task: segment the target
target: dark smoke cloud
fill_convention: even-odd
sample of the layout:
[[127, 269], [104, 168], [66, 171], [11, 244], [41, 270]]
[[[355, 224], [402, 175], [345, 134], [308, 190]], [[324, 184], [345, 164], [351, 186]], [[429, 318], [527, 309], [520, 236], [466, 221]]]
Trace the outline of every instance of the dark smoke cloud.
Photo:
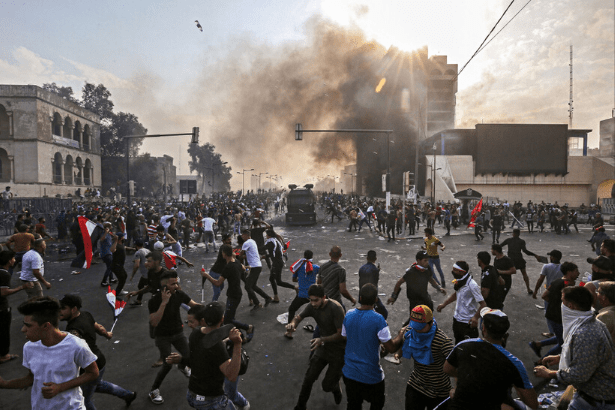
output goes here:
[[[236, 170], [255, 168], [257, 172], [285, 175], [285, 183], [306, 181], [306, 177], [338, 173], [341, 167], [358, 162], [359, 181], [363, 176], [371, 194], [380, 192], [380, 175], [387, 167], [386, 137], [366, 134], [305, 134], [303, 142], [294, 141], [294, 125], [299, 122], [307, 129], [351, 128], [356, 129], [395, 129], [391, 149], [391, 164], [394, 191], [401, 191], [401, 172], [415, 169], [413, 148], [416, 133], [410, 121], [416, 121], [419, 103], [427, 95], [424, 69], [427, 65], [427, 49], [422, 49], [412, 53], [407, 53], [366, 40], [362, 32], [355, 29], [342, 28], [320, 18], [313, 18], [306, 25], [307, 41], [274, 47], [255, 43], [247, 38], [238, 39], [234, 48], [218, 61], [206, 65], [203, 74], [193, 86], [194, 91], [182, 105], [185, 121], [194, 124], [195, 118], [207, 124], [202, 127], [203, 140], [211, 141]], [[401, 110], [402, 91], [408, 89], [410, 114]], [[375, 89], [383, 77], [387, 83], [378, 94]], [[166, 121], [178, 120], [167, 116]]]

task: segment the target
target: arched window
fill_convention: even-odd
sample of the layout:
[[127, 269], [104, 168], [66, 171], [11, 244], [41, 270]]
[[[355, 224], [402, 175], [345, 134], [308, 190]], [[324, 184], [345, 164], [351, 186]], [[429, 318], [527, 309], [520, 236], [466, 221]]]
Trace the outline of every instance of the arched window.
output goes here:
[[56, 184], [62, 184], [62, 178], [63, 162], [62, 157], [60, 153], [56, 153], [54, 156], [53, 177], [53, 182]]
[[431, 71], [430, 74], [436, 76], [442, 75], [442, 72], [436, 69], [435, 69]]
[[0, 182], [10, 182], [11, 178], [11, 165], [9, 160], [8, 155], [6, 150], [0, 148]]
[[91, 144], [91, 134], [89, 125], [85, 124], [83, 131], [83, 149], [87, 151], [89, 151], [91, 147], [90, 142]]
[[73, 171], [74, 165], [72, 156], [68, 155], [67, 155], [64, 166], [64, 184], [69, 185], [73, 184]]
[[79, 147], [82, 148], [81, 144], [80, 135], [82, 128], [81, 124], [79, 121], [75, 121], [75, 125], [73, 130], [72, 139], [80, 144]]
[[74, 172], [74, 181], [75, 185], [82, 185], [83, 181], [83, 163], [81, 158], [77, 156], [76, 162], [76, 166]]
[[58, 136], [62, 136], [62, 119], [59, 113], [55, 112], [53, 117], [52, 128], [52, 134]]
[[92, 167], [90, 159], [86, 159], [85, 163], [85, 167], [83, 171], [84, 179], [84, 184], [87, 185], [92, 185], [91, 171]]
[[10, 122], [9, 117], [5, 108], [3, 105], [0, 105], [0, 139], [9, 139], [10, 135]]
[[449, 69], [447, 70], [446, 70], [445, 74], [448, 75], [455, 75], [458, 74], [454, 71], [456, 70]]
[[62, 135], [63, 137], [68, 139], [72, 139], [73, 125], [71, 118], [67, 116], [64, 120], [63, 131]]

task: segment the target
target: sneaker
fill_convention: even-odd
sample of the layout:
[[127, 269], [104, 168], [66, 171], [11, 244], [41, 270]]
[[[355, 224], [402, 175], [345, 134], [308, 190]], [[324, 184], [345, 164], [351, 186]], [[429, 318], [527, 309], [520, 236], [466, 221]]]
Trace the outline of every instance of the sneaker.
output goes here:
[[159, 389], [155, 389], [149, 393], [149, 397], [153, 404], [163, 404], [164, 402], [164, 400], [160, 394], [160, 393]]
[[342, 399], [341, 380], [338, 385], [338, 389], [337, 389], [332, 392], [334, 397], [335, 402], [338, 406], [341, 403]]
[[264, 308], [265, 307], [267, 307], [273, 300], [273, 298], [269, 298], [265, 300]]
[[128, 291], [123, 290], [118, 294], [121, 295], [127, 295], [128, 293]]
[[111, 283], [117, 283], [118, 281], [118, 279], [117, 278], [113, 278], [108, 281]]
[[109, 284], [109, 282], [107, 281], [102, 281], [101, 284], [102, 287], [108, 286]]
[[191, 375], [191, 369], [190, 367], [186, 367], [182, 369], [179, 369], [188, 379]]
[[258, 304], [256, 304], [252, 307], [251, 311], [255, 311], [263, 307], [262, 306], [259, 302]]
[[132, 396], [128, 398], [125, 399], [126, 405], [127, 407], [131, 405], [131, 403], [135, 400], [137, 396], [137, 392], [135, 390], [133, 393], [132, 391]]
[[246, 405], [240, 408], [240, 410], [250, 410], [251, 407], [249, 402], [246, 399]]
[[528, 343], [530, 347], [539, 358], [542, 357], [541, 352], [541, 347], [538, 346], [535, 341], [532, 341]]

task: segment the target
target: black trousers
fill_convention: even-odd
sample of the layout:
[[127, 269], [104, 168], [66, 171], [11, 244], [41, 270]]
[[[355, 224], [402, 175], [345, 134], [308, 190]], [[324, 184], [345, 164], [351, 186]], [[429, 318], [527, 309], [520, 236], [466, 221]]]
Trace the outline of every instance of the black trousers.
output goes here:
[[278, 295], [278, 286], [286, 288], [292, 289], [296, 288], [290, 283], [283, 281], [281, 277], [283, 266], [275, 266], [276, 264], [274, 263], [271, 270], [269, 279], [274, 295]]
[[249, 274], [246, 279], [245, 284], [245, 288], [248, 294], [249, 299], [256, 305], [260, 303], [256, 296], [256, 292], [266, 300], [272, 298], [264, 292], [257, 284], [258, 279], [262, 270], [262, 267], [252, 267]]
[[453, 331], [455, 339], [455, 344], [457, 344], [465, 339], [478, 338], [479, 334], [478, 333], [478, 328], [474, 328], [470, 327], [469, 323], [464, 323], [457, 320], [453, 318]]
[[[408, 384], [406, 387], [405, 398], [405, 410], [425, 410], [427, 407], [427, 410], [432, 410], [449, 397], [447, 396], [433, 398], [429, 397], [422, 393], [418, 391]], [[440, 407], [440, 409], [444, 410], [447, 406], [445, 407]]]
[[288, 314], [289, 312], [288, 319], [288, 323], [290, 323], [293, 319], [298, 309], [302, 306], [308, 303], [309, 303], [309, 298], [303, 298], [296, 296], [291, 303], [289, 307]]
[[120, 292], [122, 291], [127, 279], [127, 273], [123, 267], [117, 266], [113, 266], [112, 270], [113, 274], [115, 274], [118, 279], [118, 284], [115, 290], [116, 290], [116, 295], [120, 297]]
[[9, 353], [10, 343], [10, 328], [11, 324], [12, 316], [10, 309], [6, 311], [0, 311], [0, 356], [4, 356]]
[[370, 403], [370, 410], [380, 410], [384, 408], [385, 400], [385, 380], [375, 384], [367, 384], [356, 381], [343, 376], [343, 379], [346, 387], [347, 403], [347, 410], [361, 410], [363, 401], [366, 401]]

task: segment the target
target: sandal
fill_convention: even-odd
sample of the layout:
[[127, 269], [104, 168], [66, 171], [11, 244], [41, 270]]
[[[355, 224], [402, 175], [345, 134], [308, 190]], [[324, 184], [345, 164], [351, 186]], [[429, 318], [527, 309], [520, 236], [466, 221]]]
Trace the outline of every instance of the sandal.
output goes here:
[[312, 326], [314, 325], [308, 324], [304, 326], [303, 325], [303, 329], [309, 332], [314, 332], [314, 327]]
[[6, 359], [2, 360], [0, 360], [0, 364], [4, 364], [5, 363], [19, 358], [19, 356], [17, 355], [8, 355], [8, 357]]
[[284, 337], [290, 340], [292, 340], [294, 338], [292, 334], [293, 333], [287, 332], [285, 334], [284, 332]]

